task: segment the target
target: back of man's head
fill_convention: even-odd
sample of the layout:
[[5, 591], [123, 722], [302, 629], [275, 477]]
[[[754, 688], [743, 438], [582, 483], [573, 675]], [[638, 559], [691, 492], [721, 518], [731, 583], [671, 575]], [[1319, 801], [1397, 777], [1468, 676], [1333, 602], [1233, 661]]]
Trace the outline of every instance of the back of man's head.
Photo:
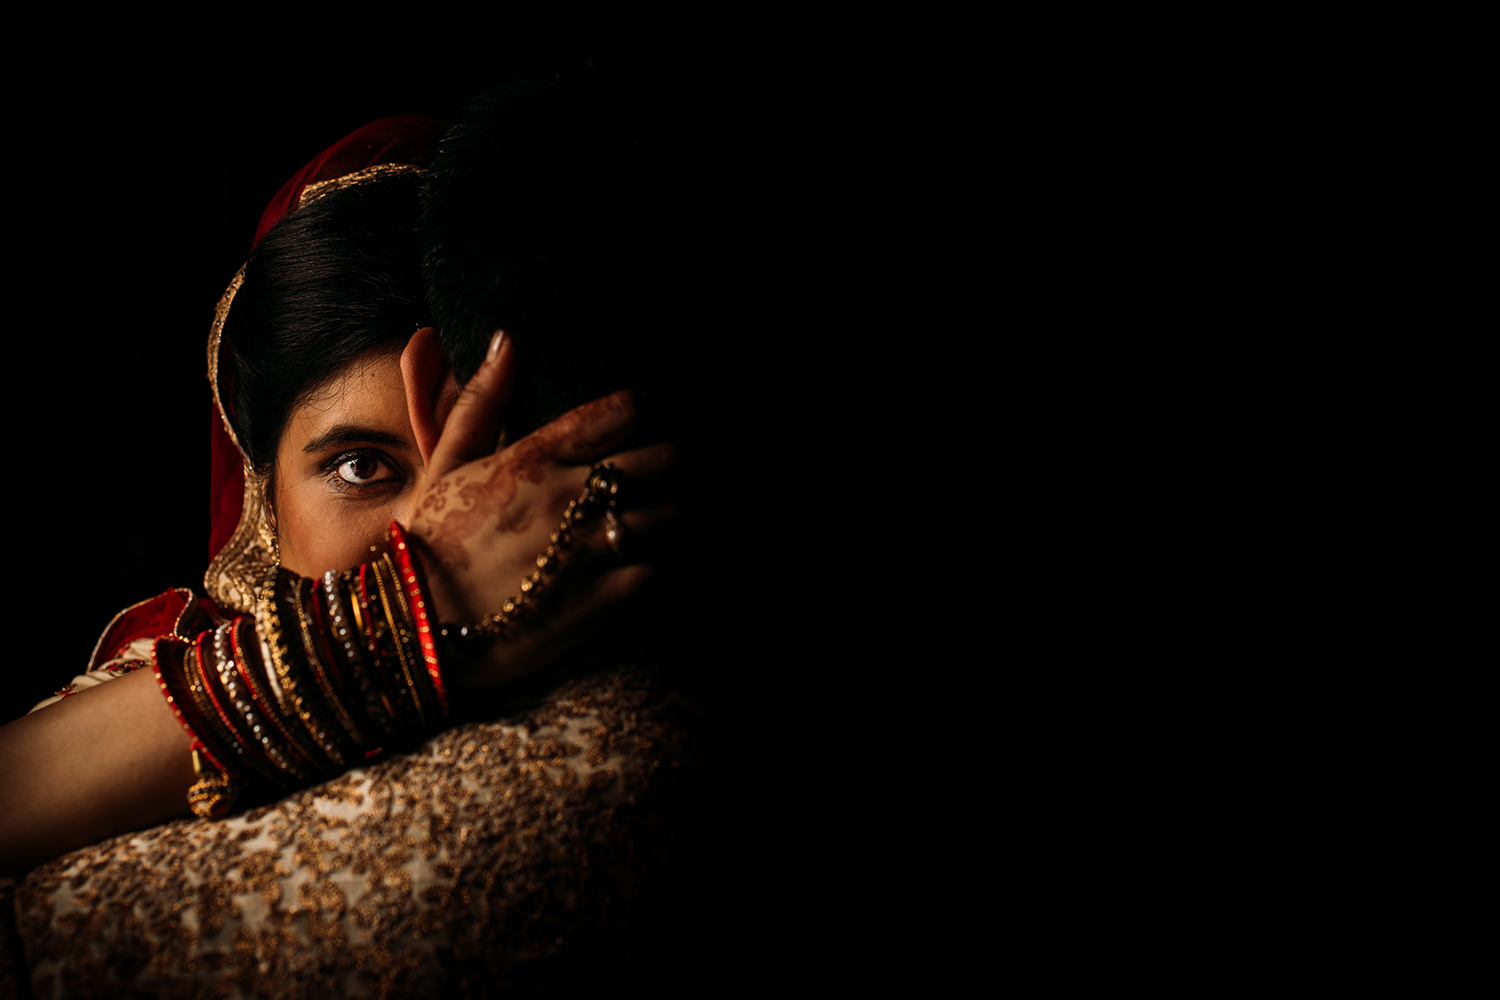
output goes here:
[[506, 434], [513, 440], [572, 407], [618, 388], [652, 388], [663, 380], [664, 361], [678, 348], [692, 300], [686, 203], [695, 181], [690, 131], [679, 97], [690, 81], [668, 79], [657, 65], [640, 62], [620, 67], [580, 61], [556, 70], [496, 85], [472, 101], [443, 144], [424, 189], [423, 266], [430, 304], [461, 384], [480, 364], [493, 331], [503, 329], [514, 339], [519, 377], [506, 417]]

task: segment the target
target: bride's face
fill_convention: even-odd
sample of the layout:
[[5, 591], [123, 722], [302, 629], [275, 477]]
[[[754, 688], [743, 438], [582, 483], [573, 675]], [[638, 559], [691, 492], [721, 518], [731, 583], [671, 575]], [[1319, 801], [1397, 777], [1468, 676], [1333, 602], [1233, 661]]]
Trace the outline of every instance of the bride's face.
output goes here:
[[423, 466], [408, 418], [398, 348], [366, 352], [317, 388], [291, 412], [279, 444], [273, 486], [273, 500], [282, 567], [303, 576], [318, 576], [330, 569], [349, 569], [369, 560], [371, 545], [382, 547], [390, 520], [408, 523], [420, 490]]

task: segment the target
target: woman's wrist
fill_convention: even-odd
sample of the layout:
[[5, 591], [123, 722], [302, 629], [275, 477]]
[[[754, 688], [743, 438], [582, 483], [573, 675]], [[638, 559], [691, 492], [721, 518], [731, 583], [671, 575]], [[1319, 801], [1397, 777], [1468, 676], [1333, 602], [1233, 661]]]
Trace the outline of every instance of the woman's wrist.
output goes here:
[[353, 571], [327, 574], [315, 581], [276, 568], [263, 581], [254, 620], [244, 616], [191, 642], [164, 636], [154, 646], [153, 670], [162, 694], [190, 740], [200, 778], [188, 796], [195, 814], [220, 817], [234, 807], [323, 780], [446, 727], [449, 716], [447, 690], [430, 603], [418, 567], [398, 525], [392, 527], [390, 551]]
[[[578, 532], [591, 532], [601, 519], [613, 526], [621, 476], [609, 462], [599, 462], [587, 472], [580, 494], [568, 502], [542, 550], [534, 556], [508, 596], [492, 599], [495, 603], [485, 612], [476, 613], [448, 583], [447, 577], [428, 547], [413, 538], [410, 544], [397, 524], [391, 524], [393, 543], [426, 582], [436, 620], [432, 627], [452, 686], [480, 692], [532, 672], [545, 662], [544, 648], [559, 645], [555, 624], [557, 608], [563, 603], [552, 592], [568, 569], [576, 569], [584, 554], [576, 543]], [[490, 593], [505, 593], [489, 586]]]

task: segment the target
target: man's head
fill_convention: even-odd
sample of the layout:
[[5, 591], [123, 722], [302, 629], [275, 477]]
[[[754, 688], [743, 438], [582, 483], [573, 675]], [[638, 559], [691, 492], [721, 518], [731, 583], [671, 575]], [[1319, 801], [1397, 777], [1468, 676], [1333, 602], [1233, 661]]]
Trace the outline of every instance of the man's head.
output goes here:
[[692, 157], [682, 155], [688, 135], [673, 108], [680, 80], [666, 87], [660, 73], [638, 65], [619, 69], [581, 63], [491, 88], [470, 104], [433, 161], [423, 196], [423, 271], [428, 297], [460, 384], [475, 371], [496, 328], [514, 338], [519, 379], [506, 413], [506, 434], [511, 441], [578, 404], [620, 388], [648, 388], [662, 380], [664, 362], [677, 347], [683, 307], [693, 290], [681, 288], [691, 247], [686, 245], [684, 193], [691, 189]]

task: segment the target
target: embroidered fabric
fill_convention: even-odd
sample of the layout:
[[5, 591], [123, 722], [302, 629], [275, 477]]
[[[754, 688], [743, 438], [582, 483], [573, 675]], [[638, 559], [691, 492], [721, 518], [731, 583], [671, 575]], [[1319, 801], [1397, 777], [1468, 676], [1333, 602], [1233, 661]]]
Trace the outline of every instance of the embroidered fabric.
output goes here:
[[212, 602], [197, 598], [186, 588], [175, 588], [148, 600], [139, 602], [119, 612], [102, 633], [90, 658], [88, 669], [56, 694], [33, 706], [32, 713], [80, 692], [150, 664], [153, 643], [159, 635], [173, 634], [188, 638], [223, 622]]
[[228, 820], [182, 820], [79, 850], [33, 870], [16, 888], [17, 919], [34, 996], [485, 996], [606, 977], [652, 927], [639, 913], [637, 890], [666, 862], [693, 721], [687, 704], [652, 694], [650, 671], [622, 667], [563, 684], [539, 706], [498, 722], [463, 725], [436, 737], [414, 754], [389, 760]]

